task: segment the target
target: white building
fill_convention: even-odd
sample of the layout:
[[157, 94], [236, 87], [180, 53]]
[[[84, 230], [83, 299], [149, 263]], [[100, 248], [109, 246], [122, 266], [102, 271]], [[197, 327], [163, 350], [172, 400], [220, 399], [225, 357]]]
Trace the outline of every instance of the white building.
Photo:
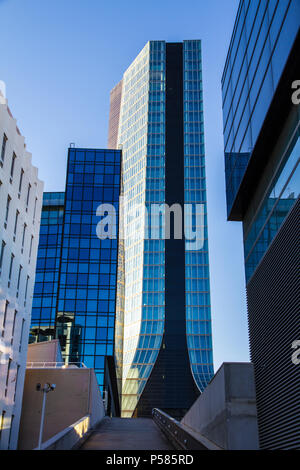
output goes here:
[[17, 445], [27, 354], [28, 341], [34, 284], [43, 190], [43, 184], [38, 178], [38, 170], [32, 165], [31, 154], [27, 152], [24, 138], [20, 133], [18, 128], [5, 100], [0, 91], [0, 449], [16, 449]]

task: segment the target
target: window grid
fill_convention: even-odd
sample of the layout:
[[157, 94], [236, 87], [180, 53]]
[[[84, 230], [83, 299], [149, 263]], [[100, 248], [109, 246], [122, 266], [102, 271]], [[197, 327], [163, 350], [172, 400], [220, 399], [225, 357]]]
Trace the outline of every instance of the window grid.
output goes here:
[[[200, 251], [191, 251], [187, 249], [188, 240], [186, 242], [186, 319], [187, 341], [192, 371], [197, 384], [201, 392], [207, 385], [214, 374], [213, 365], [211, 327], [210, 296], [209, 267], [207, 221], [204, 136], [203, 115], [202, 76], [201, 41], [184, 41], [184, 152], [185, 174], [185, 204], [202, 204], [204, 208], [204, 225], [203, 229], [204, 245]], [[197, 228], [193, 220], [193, 229]]]
[[253, 2], [241, 2], [241, 8], [228, 57], [222, 81], [223, 91], [224, 134], [225, 144], [225, 162], [228, 212], [230, 211], [247, 167], [251, 154], [281, 75], [290, 48], [298, 30], [299, 5], [295, 2]]

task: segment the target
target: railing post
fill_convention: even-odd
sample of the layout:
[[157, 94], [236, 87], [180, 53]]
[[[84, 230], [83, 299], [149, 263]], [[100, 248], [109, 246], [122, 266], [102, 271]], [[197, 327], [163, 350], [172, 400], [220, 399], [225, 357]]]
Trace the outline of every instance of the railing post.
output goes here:
[[41, 415], [41, 419], [39, 435], [38, 446], [38, 450], [41, 450], [42, 440], [43, 431], [44, 423], [45, 410], [46, 400], [46, 395], [47, 393], [45, 387], [43, 389], [43, 398]]
[[41, 450], [43, 433], [45, 415], [46, 397], [47, 393], [54, 390], [56, 387], [56, 385], [47, 383], [47, 385], [46, 383], [42, 389], [41, 388], [41, 384], [37, 384], [36, 389], [38, 391], [42, 391], [43, 395], [42, 407], [41, 414], [41, 418], [39, 436], [37, 450]]

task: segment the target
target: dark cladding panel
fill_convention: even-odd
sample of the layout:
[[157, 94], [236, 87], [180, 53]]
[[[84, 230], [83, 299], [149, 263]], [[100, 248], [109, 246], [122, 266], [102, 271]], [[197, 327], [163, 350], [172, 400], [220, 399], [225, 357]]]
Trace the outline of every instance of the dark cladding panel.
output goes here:
[[263, 449], [300, 449], [300, 365], [295, 365], [292, 361], [292, 343], [300, 338], [299, 294], [300, 290], [299, 275], [299, 229], [300, 203], [299, 198], [248, 284], [247, 288], [249, 319], [251, 358], [255, 368], [255, 374], [259, 428], [260, 434], [260, 444]]

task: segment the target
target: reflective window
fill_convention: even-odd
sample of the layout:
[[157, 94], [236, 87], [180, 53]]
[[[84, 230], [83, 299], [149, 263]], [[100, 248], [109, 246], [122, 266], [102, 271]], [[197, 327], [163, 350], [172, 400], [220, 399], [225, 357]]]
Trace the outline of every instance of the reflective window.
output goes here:
[[251, 2], [243, 0], [240, 4], [239, 10], [222, 80], [225, 151], [226, 185], [228, 213], [230, 211], [244, 175], [251, 155], [282, 73], [300, 25], [300, 2], [271, 1]]
[[54, 331], [56, 311], [60, 259], [61, 255], [62, 232], [64, 209], [64, 193], [49, 193], [45, 192], [43, 196], [43, 204], [41, 216], [40, 234], [37, 261], [35, 285], [34, 290], [30, 336], [29, 341], [34, 342], [45, 341], [54, 339]]
[[[57, 295], [56, 334], [61, 341], [63, 357], [69, 362], [83, 362], [87, 366], [95, 369], [99, 386], [103, 393], [104, 383], [104, 356], [113, 354], [115, 306], [116, 293], [117, 239], [99, 240], [96, 231], [100, 219], [96, 214], [97, 208], [102, 204], [112, 204], [115, 208], [116, 217], [115, 233], [117, 237], [120, 182], [119, 178], [113, 178], [120, 175], [121, 152], [109, 150], [97, 151], [78, 149], [71, 149], [69, 155], [64, 214], [64, 221], [61, 239], [61, 256], [59, 286]], [[101, 180], [95, 177], [100, 174], [105, 175]]]
[[300, 169], [299, 165], [300, 159], [300, 135], [299, 130], [290, 148], [287, 153], [288, 157], [285, 158], [285, 162], [282, 166], [273, 182], [268, 195], [264, 200], [257, 216], [251, 226], [244, 243], [245, 247], [246, 273], [247, 280], [249, 280], [254, 271], [279, 229], [288, 214], [299, 196], [300, 180]]
[[[185, 203], [202, 204], [204, 208], [204, 221], [203, 234], [205, 242], [201, 250], [194, 251], [186, 250], [186, 318], [187, 342], [193, 375], [200, 390], [204, 389], [213, 376], [213, 361], [210, 316], [210, 294], [209, 271], [209, 261], [207, 236], [206, 195], [205, 162], [203, 113], [202, 78], [201, 41], [184, 41], [184, 76], [189, 78], [188, 72], [199, 78], [190, 82], [185, 78], [183, 87], [190, 91], [184, 95], [184, 127], [185, 189]], [[203, 309], [205, 309], [205, 322], [201, 321]], [[198, 112], [196, 122], [194, 111]]]

